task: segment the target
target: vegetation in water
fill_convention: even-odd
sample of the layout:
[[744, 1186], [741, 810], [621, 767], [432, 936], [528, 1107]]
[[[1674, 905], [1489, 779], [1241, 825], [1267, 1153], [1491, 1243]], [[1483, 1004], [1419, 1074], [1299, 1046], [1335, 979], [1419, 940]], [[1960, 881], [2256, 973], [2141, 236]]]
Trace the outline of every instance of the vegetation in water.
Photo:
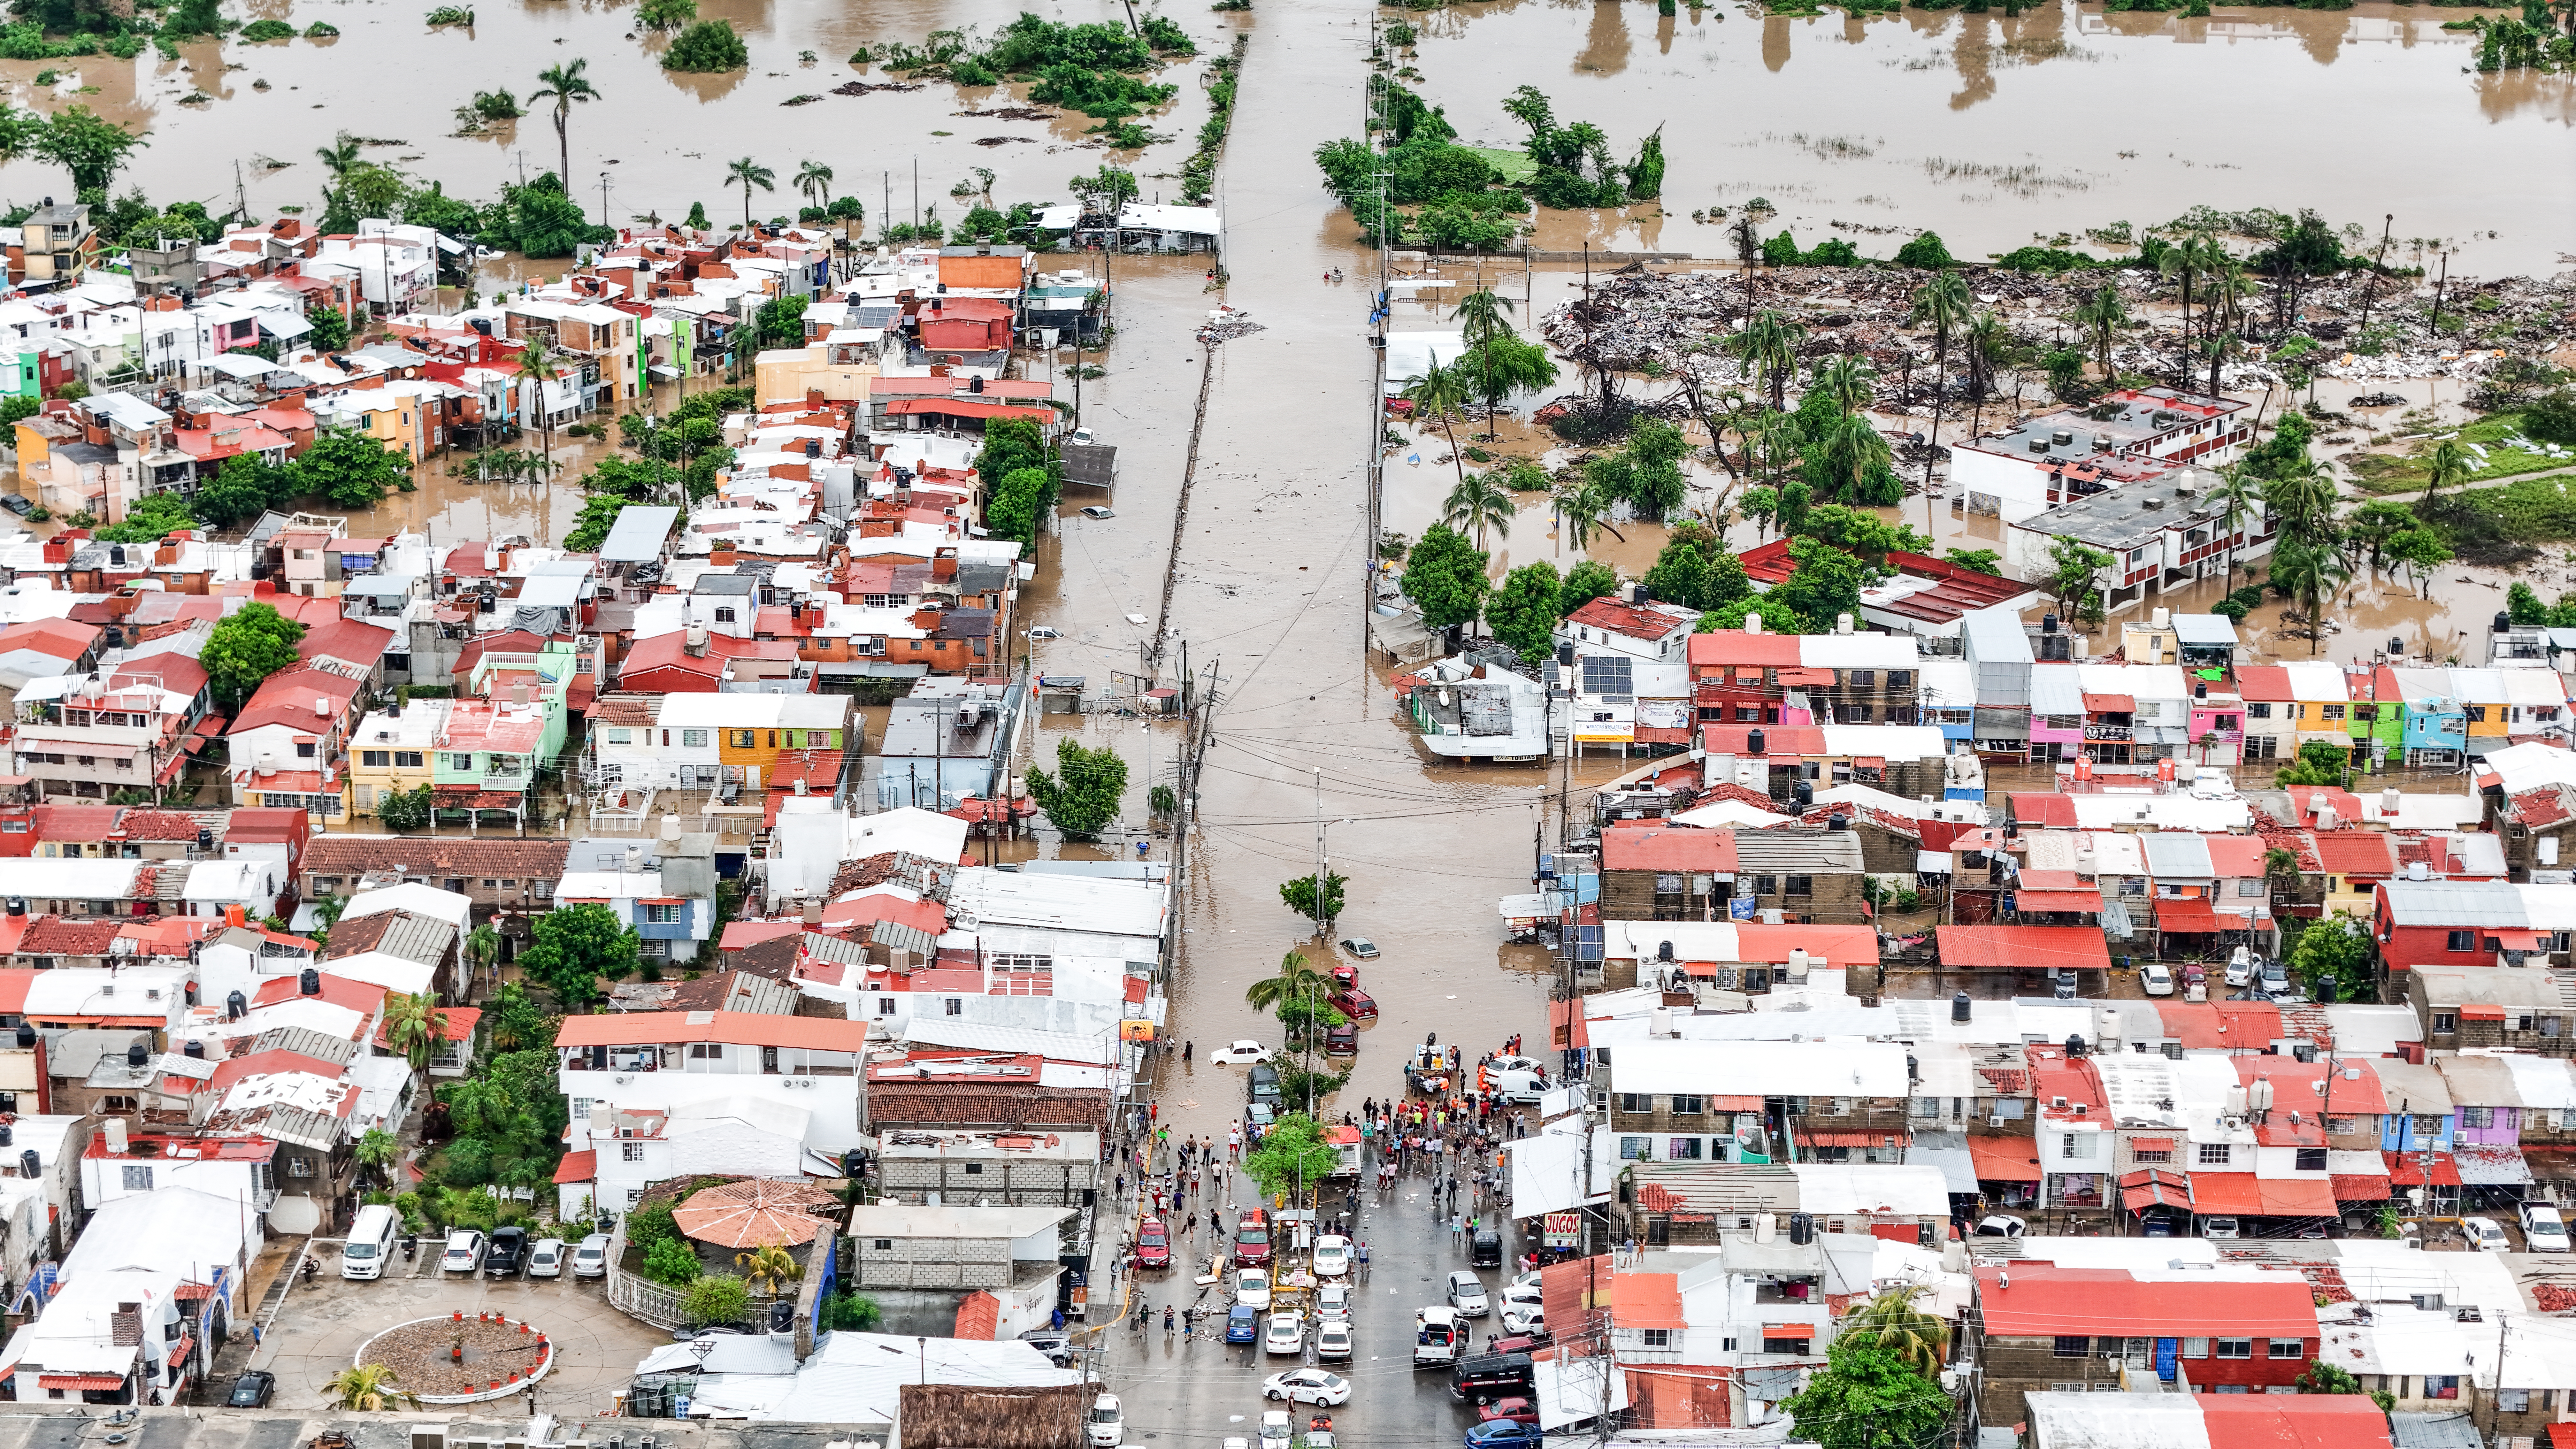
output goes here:
[[290, 39], [296, 35], [295, 27], [285, 21], [273, 19], [262, 19], [251, 22], [242, 29], [239, 36], [243, 41], [254, 43]]
[[672, 42], [662, 59], [663, 69], [692, 73], [723, 73], [747, 68], [749, 58], [747, 46], [727, 21], [705, 20], [690, 25]]

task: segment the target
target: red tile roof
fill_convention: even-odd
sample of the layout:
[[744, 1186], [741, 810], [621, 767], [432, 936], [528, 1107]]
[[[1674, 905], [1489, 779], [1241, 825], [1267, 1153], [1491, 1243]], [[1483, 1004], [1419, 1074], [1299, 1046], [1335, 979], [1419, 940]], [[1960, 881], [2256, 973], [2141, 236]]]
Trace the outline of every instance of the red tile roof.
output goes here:
[[1978, 1294], [1986, 1333], [2011, 1337], [2051, 1337], [2061, 1334], [2096, 1334], [2105, 1323], [2120, 1323], [2124, 1332], [2153, 1336], [2228, 1333], [2259, 1337], [2317, 1337], [2317, 1318], [2311, 1291], [2304, 1279], [2286, 1273], [2281, 1282], [2199, 1281], [2138, 1281], [2124, 1270], [2062, 1268], [2030, 1262], [1978, 1268]]
[[2246, 665], [2237, 669], [2236, 675], [2240, 696], [2247, 701], [2272, 702], [2288, 702], [2295, 698], [2286, 668], [2278, 665]]
[[2382, 832], [2355, 829], [2312, 832], [2310, 838], [2323, 872], [2338, 875], [2380, 876], [2394, 874], [2397, 864], [2394, 850], [2388, 836]]
[[267, 677], [232, 724], [227, 735], [237, 735], [266, 725], [291, 724], [305, 727], [329, 721], [315, 713], [313, 706], [316, 696], [330, 700], [330, 719], [338, 719], [363, 687], [360, 681], [327, 671], [308, 667], [295, 667]]
[[597, 1151], [593, 1149], [567, 1153], [559, 1162], [554, 1175], [554, 1182], [559, 1185], [571, 1185], [593, 1182], [597, 1175]]
[[1588, 602], [1567, 617], [1566, 623], [1603, 630], [1626, 637], [1654, 641], [1691, 626], [1688, 619], [1611, 597], [1600, 597]]
[[343, 1077], [345, 1068], [332, 1062], [287, 1050], [280, 1049], [255, 1053], [223, 1062], [216, 1066], [209, 1082], [210, 1090], [220, 1092], [248, 1077], [294, 1074], [309, 1074], [337, 1081]]
[[2008, 796], [2009, 817], [2017, 824], [2070, 829], [2078, 828], [2079, 822], [2070, 796], [2055, 793], [2015, 792]]
[[[318, 973], [320, 988], [318, 998], [330, 1004], [371, 1014], [381, 1007], [388, 993], [386, 989], [323, 971]], [[299, 976], [289, 975], [275, 978], [263, 984], [251, 999], [252, 1007], [266, 1007], [301, 998]]]
[[22, 954], [84, 956], [104, 955], [119, 934], [122, 923], [117, 921], [75, 920], [46, 916], [35, 920], [20, 939], [17, 949]]
[[2107, 939], [2099, 927], [2064, 926], [1946, 925], [1937, 928], [1938, 954], [1943, 966], [1955, 969], [2046, 969], [2069, 968], [2107, 970], [2110, 965]]
[[1666, 872], [1734, 873], [1738, 864], [1733, 832], [1671, 825], [1663, 822], [1619, 822], [1601, 834], [1602, 868], [1606, 870], [1650, 870]]
[[63, 619], [42, 619], [0, 629], [0, 653], [28, 650], [67, 660], [79, 658], [97, 643], [103, 631], [96, 627], [76, 623]]
[[2389, 1420], [2366, 1395], [2199, 1394], [2192, 1397], [2201, 1409], [2209, 1449], [2388, 1449], [2392, 1442]]

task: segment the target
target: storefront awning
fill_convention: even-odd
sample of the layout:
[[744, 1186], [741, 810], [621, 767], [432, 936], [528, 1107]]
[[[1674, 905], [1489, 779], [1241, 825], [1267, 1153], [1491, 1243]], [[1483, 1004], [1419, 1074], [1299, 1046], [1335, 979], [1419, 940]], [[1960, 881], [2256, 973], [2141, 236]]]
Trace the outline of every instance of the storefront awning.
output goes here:
[[119, 1376], [89, 1374], [40, 1374], [38, 1380], [39, 1386], [48, 1389], [95, 1391], [113, 1391], [124, 1387], [126, 1380]]
[[2132, 1152], [2149, 1151], [2170, 1152], [2174, 1150], [2174, 1139], [2157, 1137], [2133, 1137], [2128, 1141]]
[[2420, 1186], [2461, 1186], [2462, 1178], [2450, 1155], [2446, 1152], [2414, 1153], [2387, 1152], [2383, 1154], [2392, 1185], [2399, 1187]]
[[2196, 1213], [2256, 1216], [2333, 1216], [2339, 1211], [2331, 1184], [2324, 1178], [2259, 1178], [2251, 1173], [2193, 1173], [2190, 1181], [2193, 1209]]
[[1967, 1138], [1978, 1181], [2013, 1182], [2038, 1182], [2042, 1176], [2033, 1138], [1972, 1136]]

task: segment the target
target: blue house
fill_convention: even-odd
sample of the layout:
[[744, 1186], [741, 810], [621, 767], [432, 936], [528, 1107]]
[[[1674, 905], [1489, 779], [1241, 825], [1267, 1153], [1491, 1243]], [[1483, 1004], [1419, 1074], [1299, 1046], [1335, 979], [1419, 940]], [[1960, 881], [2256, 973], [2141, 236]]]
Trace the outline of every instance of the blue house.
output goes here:
[[2466, 703], [2455, 690], [2450, 669], [2384, 667], [2380, 673], [2393, 679], [2404, 708], [2402, 743], [2404, 761], [2408, 766], [2457, 763], [2466, 749], [2467, 727]]

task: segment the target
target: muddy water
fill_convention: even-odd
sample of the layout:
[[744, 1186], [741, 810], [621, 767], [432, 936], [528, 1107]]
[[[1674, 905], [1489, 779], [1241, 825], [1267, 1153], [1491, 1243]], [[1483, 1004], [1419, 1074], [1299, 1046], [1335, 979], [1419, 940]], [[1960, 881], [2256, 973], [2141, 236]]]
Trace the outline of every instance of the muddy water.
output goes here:
[[[1503, 0], [1404, 17], [1421, 31], [1417, 85], [1473, 143], [1518, 147], [1527, 135], [1498, 105], [1523, 82], [1550, 94], [1560, 121], [1583, 118], [1604, 127], [1623, 160], [1643, 134], [1663, 126], [1668, 164], [1661, 202], [1616, 214], [1540, 212], [1542, 246], [1602, 245], [1727, 255], [1723, 222], [1693, 223], [1690, 212], [1767, 197], [1804, 246], [1836, 234], [1881, 257], [1916, 228], [1936, 229], [1958, 256], [1974, 257], [2117, 221], [2160, 223], [2199, 203], [2226, 209], [2315, 207], [2340, 224], [2395, 212], [2398, 236], [2448, 236], [2463, 246], [2453, 264], [2489, 276], [2551, 268], [2570, 243], [2571, 189], [2563, 159], [2576, 99], [2569, 77], [2463, 75], [2472, 44], [2439, 25], [2465, 12], [2369, 3], [2344, 12], [2224, 8], [2209, 20], [2048, 3], [2020, 17], [1911, 10], [1875, 19], [1759, 17], [1725, 5], [1659, 18], [1650, 7], [1599, 0]], [[2327, 107], [2339, 118], [2331, 136], [2315, 132], [2311, 119]]]

